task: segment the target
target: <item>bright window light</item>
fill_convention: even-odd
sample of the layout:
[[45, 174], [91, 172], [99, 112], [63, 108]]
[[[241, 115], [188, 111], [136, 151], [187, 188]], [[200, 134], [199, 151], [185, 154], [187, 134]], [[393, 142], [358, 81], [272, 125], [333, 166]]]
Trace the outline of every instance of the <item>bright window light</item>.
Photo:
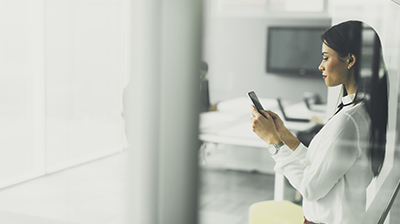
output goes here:
[[310, 12], [318, 12], [323, 11], [324, 7], [324, 1], [318, 0], [285, 0], [285, 11], [291, 11]]

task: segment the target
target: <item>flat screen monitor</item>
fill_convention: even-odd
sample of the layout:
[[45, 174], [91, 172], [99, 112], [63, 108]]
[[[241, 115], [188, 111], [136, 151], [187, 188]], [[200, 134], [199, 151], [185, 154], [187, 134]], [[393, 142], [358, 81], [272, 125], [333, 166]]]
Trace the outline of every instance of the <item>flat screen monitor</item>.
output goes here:
[[320, 38], [321, 35], [328, 27], [268, 27], [267, 32], [267, 52], [266, 67], [267, 73], [283, 74], [302, 75], [311, 76], [321, 74], [318, 67], [322, 59], [321, 51], [322, 53], [322, 42]]

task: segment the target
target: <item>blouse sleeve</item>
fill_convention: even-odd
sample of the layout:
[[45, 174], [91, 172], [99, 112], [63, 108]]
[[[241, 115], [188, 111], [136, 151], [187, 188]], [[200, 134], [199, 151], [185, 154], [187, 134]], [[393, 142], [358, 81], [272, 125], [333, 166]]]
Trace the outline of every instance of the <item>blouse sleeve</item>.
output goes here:
[[[309, 201], [314, 201], [326, 196], [333, 187], [346, 173], [355, 163], [361, 152], [359, 145], [359, 133], [357, 123], [348, 115], [343, 113], [340, 119], [336, 120], [334, 125], [329, 126], [328, 135], [319, 141], [310, 145], [310, 149], [301, 144], [293, 153], [288, 147], [283, 148], [273, 157], [276, 162], [275, 171], [286, 176], [292, 185]], [[311, 163], [309, 158], [306, 154], [311, 148], [315, 155]]]

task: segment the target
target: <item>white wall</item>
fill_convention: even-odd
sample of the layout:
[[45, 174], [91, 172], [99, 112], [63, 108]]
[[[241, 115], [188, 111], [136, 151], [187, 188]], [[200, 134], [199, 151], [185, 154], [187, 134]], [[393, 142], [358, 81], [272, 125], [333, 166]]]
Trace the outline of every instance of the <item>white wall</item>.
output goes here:
[[123, 21], [124, 17], [123, 4], [122, 0], [95, 1], [91, 0], [62, 0], [58, 1], [45, 1], [45, 35], [46, 101], [46, 128], [47, 166], [49, 171], [55, 171], [91, 158], [112, 153], [122, 149], [123, 143], [122, 97], [124, 64], [123, 63], [124, 41], [123, 37], [124, 33]]
[[0, 28], [1, 32], [0, 39], [0, 112], [0, 188], [34, 177], [43, 173], [45, 168], [44, 159], [44, 105], [44, 92], [43, 88], [44, 80], [44, 59], [43, 8], [42, 1], [38, 0], [30, 1], [26, 0], [4, 1], [0, 1]]
[[0, 106], [0, 134], [0, 188], [66, 168], [121, 151], [123, 147], [122, 97], [124, 64], [123, 36], [124, 32], [123, 25], [124, 17], [123, 0], [107, 0], [103, 1], [83, 0], [61, 0], [57, 1], [37, 0], [18, 0], [12, 1], [0, 0], [0, 28], [2, 32], [0, 36]]
[[[296, 75], [267, 74], [266, 69], [266, 47], [267, 27], [271, 25], [308, 26], [330, 26], [331, 22], [327, 14], [319, 13], [296, 13], [284, 12], [276, 13], [265, 11], [260, 12], [258, 8], [250, 10], [250, 13], [223, 13], [222, 5], [216, 4], [208, 3], [207, 8], [209, 11], [207, 15], [205, 30], [206, 36], [204, 46], [204, 60], [208, 62], [209, 66], [210, 95], [212, 103], [216, 103], [222, 100], [245, 96], [249, 90], [255, 90], [260, 97], [276, 98], [277, 97], [296, 101], [301, 100], [304, 92], [315, 92], [321, 95], [324, 100], [327, 96], [327, 88], [323, 80], [317, 75], [312, 78]], [[319, 64], [315, 64], [316, 70]]]

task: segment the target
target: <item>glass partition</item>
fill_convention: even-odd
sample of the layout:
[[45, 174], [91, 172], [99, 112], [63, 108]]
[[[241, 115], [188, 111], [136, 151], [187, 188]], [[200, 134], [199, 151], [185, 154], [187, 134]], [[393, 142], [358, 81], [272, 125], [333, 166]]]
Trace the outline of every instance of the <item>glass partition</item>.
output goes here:
[[[373, 181], [368, 189], [368, 204], [379, 204], [383, 207], [388, 198], [372, 202], [377, 192], [391, 193], [394, 189], [392, 182], [399, 178], [395, 172], [397, 168], [398, 135], [399, 55], [399, 29], [395, 29], [400, 22], [398, 13], [400, 9], [395, 3], [388, 1], [382, 4], [374, 1], [319, 1], [317, 5], [312, 1], [277, 1], [269, 0], [255, 1], [222, 0], [218, 1], [205, 1], [205, 25], [203, 59], [208, 65], [207, 84], [209, 88], [210, 109], [200, 114], [200, 138], [203, 142], [199, 155], [199, 165], [201, 174], [200, 191], [200, 224], [210, 224], [214, 222], [229, 223], [244, 223], [248, 221], [249, 209], [253, 203], [272, 200], [289, 200], [301, 205], [301, 196], [284, 177], [274, 172], [274, 162], [267, 151], [265, 143], [257, 140], [250, 126], [250, 101], [246, 94], [250, 91], [255, 91], [266, 109], [282, 114], [276, 99], [283, 98], [283, 105], [290, 117], [311, 118], [316, 122], [325, 123], [336, 110], [340, 93], [340, 87], [328, 90], [321, 76], [307, 77], [296, 75], [286, 77], [265, 70], [266, 53], [268, 49], [266, 27], [328, 27], [346, 20], [357, 19], [371, 25], [364, 27], [361, 60], [361, 75], [363, 83], [370, 83], [372, 73], [388, 74], [390, 86], [389, 93], [389, 118], [385, 162], [380, 176]], [[283, 68], [292, 66], [296, 56], [308, 59], [313, 52], [304, 52], [297, 56], [296, 44], [291, 45], [286, 54], [291, 60], [281, 64]], [[381, 38], [383, 55], [377, 45], [376, 38], [371, 27], [375, 29]], [[393, 211], [389, 221], [397, 223], [398, 218]], [[315, 72], [320, 74], [318, 68], [320, 60], [314, 66]], [[293, 133], [300, 134], [295, 130], [300, 126], [291, 126]], [[372, 220], [381, 215], [374, 214]], [[395, 202], [393, 209], [399, 209]], [[317, 53], [321, 59], [321, 49]]]

